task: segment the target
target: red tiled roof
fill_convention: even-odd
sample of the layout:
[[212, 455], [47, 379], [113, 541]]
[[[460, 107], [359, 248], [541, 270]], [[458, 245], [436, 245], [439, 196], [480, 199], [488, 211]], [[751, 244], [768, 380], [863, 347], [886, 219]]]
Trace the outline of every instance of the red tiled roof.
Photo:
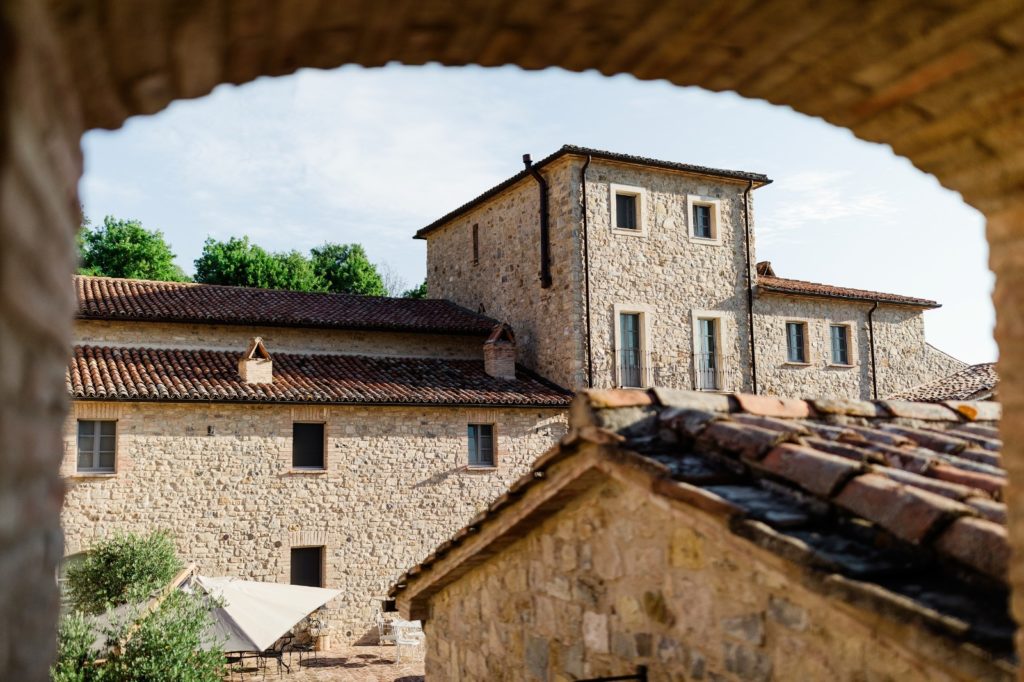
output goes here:
[[803, 296], [823, 297], [886, 303], [931, 309], [941, 307], [939, 303], [931, 300], [894, 294], [843, 287], [765, 275], [759, 275], [756, 280], [758, 292]]
[[519, 406], [567, 406], [572, 393], [520, 368], [514, 381], [487, 376], [482, 360], [460, 360], [273, 353], [273, 384], [247, 384], [238, 376], [239, 353], [219, 351], [75, 346], [66, 374], [67, 390], [73, 399], [145, 401], [209, 401], [285, 403], [417, 404]]
[[314, 293], [202, 284], [165, 282], [85, 276], [74, 276], [79, 318], [93, 319], [330, 328], [488, 335], [497, 322], [447, 301], [434, 299], [421, 300], [324, 293]]
[[[546, 469], [575, 455], [584, 441], [619, 450], [613, 461], [632, 461], [653, 478], [651, 490], [727, 519], [730, 531], [805, 567], [813, 575], [801, 585], [842, 584], [860, 605], [867, 603], [909, 622], [919, 622], [958, 641], [969, 640], [999, 658], [1012, 657], [1015, 626], [1007, 611], [1009, 550], [1003, 494], [1006, 482], [997, 423], [1002, 409], [994, 402], [928, 404], [890, 401], [800, 400], [654, 389], [650, 391], [584, 391], [571, 411], [570, 433], [504, 495], [390, 588], [393, 597], [411, 587], [416, 595], [432, 594], [431, 566], [458, 548], [467, 535], [486, 533], [490, 521], [518, 504], [527, 488], [547, 485]], [[446, 565], [444, 581], [480, 558], [463, 556], [458, 566]], [[558, 513], [543, 504], [537, 514]], [[535, 527], [538, 519], [530, 519], [523, 528]]]
[[983, 363], [967, 367], [951, 375], [918, 386], [890, 397], [894, 399], [927, 402], [940, 402], [948, 400], [966, 400], [991, 399], [996, 390], [998, 379], [994, 363]]

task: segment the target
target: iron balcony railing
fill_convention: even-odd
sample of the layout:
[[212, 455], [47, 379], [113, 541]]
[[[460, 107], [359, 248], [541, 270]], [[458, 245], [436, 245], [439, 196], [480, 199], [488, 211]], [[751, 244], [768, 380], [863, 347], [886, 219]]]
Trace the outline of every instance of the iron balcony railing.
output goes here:
[[716, 391], [724, 390], [725, 363], [723, 357], [717, 353], [698, 353], [694, 355], [693, 366], [693, 390]]
[[615, 380], [618, 387], [635, 388], [655, 386], [708, 391], [727, 391], [726, 378], [730, 365], [728, 359], [720, 354], [699, 353], [694, 356], [691, 364], [684, 361], [653, 364], [643, 351], [628, 349], [615, 351]]

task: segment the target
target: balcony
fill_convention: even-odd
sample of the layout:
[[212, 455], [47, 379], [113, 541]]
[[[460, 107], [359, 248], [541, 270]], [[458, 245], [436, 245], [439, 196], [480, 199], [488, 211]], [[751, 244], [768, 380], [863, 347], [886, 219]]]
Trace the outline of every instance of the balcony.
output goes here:
[[687, 367], [685, 361], [675, 363], [653, 364], [643, 351], [633, 350], [620, 350], [615, 353], [616, 364], [615, 371], [615, 385], [624, 388], [638, 388], [650, 386], [656, 386], [706, 391], [724, 391], [726, 386], [725, 377], [729, 364], [728, 359], [719, 354], [695, 354], [691, 368]]
[[701, 391], [720, 391], [724, 389], [725, 384], [724, 380], [726, 361], [719, 353], [698, 353], [694, 355], [693, 368], [693, 389]]

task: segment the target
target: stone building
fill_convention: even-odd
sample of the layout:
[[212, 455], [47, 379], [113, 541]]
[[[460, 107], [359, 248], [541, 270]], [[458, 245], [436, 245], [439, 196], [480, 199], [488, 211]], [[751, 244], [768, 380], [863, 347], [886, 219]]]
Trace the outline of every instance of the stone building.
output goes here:
[[418, 231], [417, 237], [427, 240], [428, 290], [434, 295], [509, 322], [518, 334], [522, 361], [541, 374], [571, 388], [661, 386], [685, 389], [859, 398], [882, 397], [960, 370], [964, 364], [926, 344], [922, 312], [939, 305], [926, 299], [804, 282], [775, 276], [769, 263], [756, 264], [752, 193], [772, 181], [759, 173], [715, 169], [565, 145], [541, 160]]
[[513, 334], [492, 320], [444, 301], [420, 301], [260, 290], [233, 287], [75, 277], [78, 311], [66, 381], [73, 404], [64, 425], [62, 474], [68, 485], [62, 516], [67, 554], [85, 551], [98, 539], [119, 531], [171, 530], [182, 554], [208, 574], [337, 587], [343, 594], [329, 605], [330, 632], [342, 641], [356, 641], [370, 630], [372, 601], [399, 573], [469, 519], [528, 469], [531, 460], [564, 433], [568, 392], [515, 364]]
[[391, 590], [401, 614], [426, 621], [428, 680], [567, 680], [632, 674], [643, 664], [656, 680], [849, 680], [954, 681], [1015, 679], [1014, 622], [1008, 612], [1008, 545], [996, 403], [922, 403], [779, 399], [740, 394], [729, 396], [655, 388], [649, 391], [586, 391], [572, 406], [569, 433], [502, 497], [408, 573]]

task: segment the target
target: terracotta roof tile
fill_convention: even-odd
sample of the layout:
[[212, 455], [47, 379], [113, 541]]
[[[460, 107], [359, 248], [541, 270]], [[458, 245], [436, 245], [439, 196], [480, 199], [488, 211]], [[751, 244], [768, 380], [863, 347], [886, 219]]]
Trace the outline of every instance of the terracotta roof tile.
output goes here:
[[492, 405], [523, 406], [568, 406], [572, 394], [519, 367], [516, 380], [497, 379], [485, 373], [482, 360], [403, 358], [275, 353], [272, 384], [246, 384], [238, 374], [239, 353], [220, 351], [75, 346], [66, 373], [67, 390], [73, 399], [314, 403]]
[[277, 326], [464, 334], [488, 336], [497, 322], [447, 301], [433, 299], [421, 300], [324, 293], [311, 293], [229, 286], [137, 280], [84, 276], [74, 276], [79, 318], [87, 319], [150, 321], [238, 325]]
[[849, 459], [817, 451], [813, 448], [790, 444], [783, 444], [770, 451], [757, 465], [763, 470], [786, 480], [813, 494], [828, 497], [850, 478], [866, 470], [864, 465], [853, 462]]
[[934, 403], [948, 401], [986, 400], [992, 398], [998, 386], [998, 377], [994, 363], [983, 363], [969, 366], [953, 374], [917, 386], [891, 396], [895, 399]]
[[871, 291], [785, 278], [761, 275], [757, 277], [756, 283], [758, 292], [802, 296], [823, 297], [885, 303], [925, 308], [937, 308], [941, 305], [932, 300], [895, 294]]
[[937, 548], [960, 561], [999, 581], [1006, 581], [1010, 555], [1010, 550], [1005, 527], [986, 519], [966, 517], [958, 519], [949, 526], [935, 542]]

